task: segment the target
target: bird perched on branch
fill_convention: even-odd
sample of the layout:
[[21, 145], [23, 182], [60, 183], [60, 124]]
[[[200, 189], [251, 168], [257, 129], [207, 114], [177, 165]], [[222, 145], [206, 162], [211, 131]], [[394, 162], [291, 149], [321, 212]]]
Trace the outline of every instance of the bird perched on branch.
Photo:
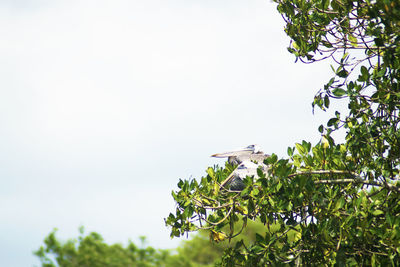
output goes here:
[[228, 162], [233, 165], [238, 165], [234, 171], [221, 183], [221, 187], [223, 187], [227, 184], [229, 185], [229, 189], [235, 191], [239, 191], [243, 190], [245, 186], [242, 180], [247, 176], [257, 176], [257, 169], [260, 168], [265, 172], [267, 171], [268, 167], [263, 163], [265, 159], [270, 156], [261, 151], [257, 145], [250, 145], [246, 147], [238, 150], [220, 153], [215, 154], [211, 155], [212, 157], [223, 158], [228, 158]]

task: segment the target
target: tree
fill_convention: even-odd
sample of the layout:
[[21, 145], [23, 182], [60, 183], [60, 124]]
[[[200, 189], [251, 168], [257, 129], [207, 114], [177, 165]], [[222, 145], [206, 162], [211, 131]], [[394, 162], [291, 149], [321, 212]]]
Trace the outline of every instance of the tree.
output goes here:
[[120, 244], [107, 245], [99, 233], [93, 232], [85, 235], [82, 227], [78, 239], [70, 239], [65, 242], [61, 242], [56, 236], [56, 230], [52, 231], [44, 240], [45, 246], [41, 246], [34, 254], [39, 257], [43, 267], [53, 267], [58, 266], [65, 267], [86, 266], [90, 267], [103, 266], [123, 267], [134, 266], [140, 267], [177, 266], [167, 264], [170, 255], [168, 250], [157, 250], [151, 247], [144, 247], [145, 242], [145, 238], [141, 237], [141, 247], [136, 246], [132, 241], [125, 247]]
[[[177, 209], [166, 218], [166, 224], [171, 227], [171, 236], [180, 236], [187, 232], [205, 229], [209, 231], [214, 241], [234, 239], [250, 220], [259, 219], [265, 226], [262, 234], [255, 234], [256, 240], [253, 244], [247, 245], [239, 240], [234, 247], [226, 249], [221, 264], [225, 266], [244, 265], [248, 266], [286, 264], [327, 265], [396, 265], [400, 260], [400, 185], [399, 181], [400, 153], [400, 2], [387, 0], [364, 0], [273, 0], [286, 23], [285, 31], [291, 39], [289, 50], [297, 59], [307, 64], [322, 60], [331, 60], [334, 75], [316, 95], [312, 103], [314, 109], [328, 110], [332, 101], [345, 101], [349, 106], [345, 115], [336, 110], [335, 116], [319, 127], [321, 141], [315, 146], [305, 140], [288, 148], [288, 157], [280, 159], [274, 154], [263, 162], [271, 167], [267, 175], [259, 171], [258, 177], [245, 179], [246, 188], [240, 193], [230, 191], [218, 186], [236, 167], [228, 164], [223, 168], [217, 166], [207, 169], [207, 175], [199, 180], [179, 180], [178, 190], [172, 193], [177, 205]], [[332, 136], [334, 131], [346, 131], [346, 142], [338, 145]]]
[[[210, 267], [220, 262], [224, 250], [235, 245], [235, 243], [226, 241], [218, 243], [211, 243], [207, 232], [203, 231], [195, 235], [189, 240], [183, 241], [179, 247], [171, 250], [161, 249], [155, 249], [149, 246], [145, 246], [146, 238], [142, 236], [140, 246], [135, 245], [131, 240], [126, 247], [119, 244], [107, 244], [103, 239], [100, 234], [93, 232], [85, 235], [83, 227], [80, 227], [80, 236], [76, 239], [69, 239], [66, 241], [61, 241], [56, 235], [56, 230], [54, 230], [45, 238], [44, 243], [34, 254], [39, 257], [43, 267], [92, 266], [90, 267], [103, 266], [126, 267], [130, 266], [141, 267]], [[259, 222], [252, 222], [240, 236], [247, 245], [253, 242], [254, 232], [260, 232], [264, 225]]]

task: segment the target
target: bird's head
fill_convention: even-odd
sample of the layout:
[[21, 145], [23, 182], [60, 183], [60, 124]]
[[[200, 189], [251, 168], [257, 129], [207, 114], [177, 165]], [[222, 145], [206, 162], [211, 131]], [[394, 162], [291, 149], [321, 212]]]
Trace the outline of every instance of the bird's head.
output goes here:
[[259, 146], [255, 144], [253, 144], [248, 146], [244, 149], [252, 151], [254, 153], [259, 153], [263, 151], [261, 151]]

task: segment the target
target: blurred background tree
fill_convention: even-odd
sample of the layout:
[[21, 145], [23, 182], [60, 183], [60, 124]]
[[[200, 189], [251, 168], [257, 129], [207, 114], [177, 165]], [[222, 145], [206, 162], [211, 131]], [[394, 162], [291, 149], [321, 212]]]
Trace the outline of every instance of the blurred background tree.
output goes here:
[[[44, 240], [44, 245], [34, 252], [36, 256], [41, 260], [42, 267], [62, 267], [89, 266], [94, 267], [98, 266], [127, 267], [131, 266], [140, 267], [209, 267], [219, 263], [225, 250], [230, 247], [235, 246], [235, 242], [226, 240], [219, 243], [211, 242], [208, 232], [202, 231], [194, 235], [188, 240], [182, 241], [181, 245], [175, 249], [156, 249], [150, 246], [146, 246], [146, 237], [140, 237], [140, 245], [136, 245], [130, 240], [126, 246], [119, 244], [107, 244], [99, 233], [93, 232], [85, 235], [83, 227], [81, 227], [79, 236], [75, 239], [70, 239], [63, 241], [56, 236], [56, 230], [53, 230]], [[244, 232], [240, 236], [248, 245], [254, 242], [254, 232], [261, 232], [264, 225], [259, 222], [251, 222]]]

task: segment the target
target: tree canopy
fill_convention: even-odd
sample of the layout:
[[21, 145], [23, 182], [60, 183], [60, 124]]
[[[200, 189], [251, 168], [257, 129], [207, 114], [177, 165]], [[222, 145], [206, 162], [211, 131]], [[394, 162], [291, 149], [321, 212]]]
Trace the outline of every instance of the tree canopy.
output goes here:
[[[178, 189], [172, 193], [178, 207], [166, 219], [166, 224], [171, 227], [171, 236], [180, 236], [188, 232], [206, 229], [215, 242], [235, 239], [251, 220], [260, 220], [265, 226], [262, 231], [255, 234], [255, 242], [250, 244], [237, 240], [234, 247], [226, 248], [221, 264], [225, 266], [246, 265], [254, 266], [283, 264], [348, 265], [396, 265], [400, 260], [400, 185], [399, 181], [400, 159], [400, 2], [387, 0], [364, 1], [336, 0], [275, 0], [279, 12], [286, 23], [285, 31], [291, 39], [288, 49], [297, 59], [307, 64], [323, 60], [332, 62], [333, 76], [315, 96], [312, 102], [313, 109], [329, 110], [331, 101], [342, 101], [349, 105], [345, 115], [335, 110], [335, 116], [317, 129], [321, 134], [321, 141], [314, 145], [306, 141], [297, 143], [287, 149], [288, 157], [280, 159], [274, 154], [263, 162], [271, 167], [266, 175], [260, 170], [257, 177], [247, 177], [244, 181], [246, 188], [238, 193], [221, 188], [220, 183], [237, 167], [227, 164], [223, 167], [215, 166], [207, 169], [207, 175], [200, 179], [179, 180]], [[344, 130], [346, 137], [344, 143], [336, 143], [331, 133]]]
[[169, 255], [167, 250], [157, 250], [149, 246], [145, 247], [145, 238], [141, 236], [141, 246], [136, 245], [130, 241], [126, 247], [120, 244], [108, 245], [104, 240], [101, 235], [95, 232], [85, 234], [82, 226], [80, 229], [80, 236], [76, 239], [70, 239], [64, 242], [60, 241], [56, 236], [56, 230], [52, 231], [44, 240], [44, 246], [41, 246], [34, 254], [39, 257], [43, 267], [53, 267], [60, 266], [64, 267], [85, 266], [91, 267], [102, 266], [108, 266], [119, 267], [132, 266], [145, 267], [166, 266], [166, 259]]
[[[157, 249], [146, 245], [146, 237], [140, 237], [141, 244], [137, 245], [130, 240], [126, 246], [119, 244], [108, 244], [99, 233], [93, 232], [85, 234], [83, 227], [80, 227], [80, 234], [77, 239], [72, 238], [64, 241], [57, 237], [57, 231], [53, 230], [44, 240], [44, 244], [34, 253], [39, 259], [42, 267], [64, 267], [87, 266], [94, 267], [98, 266], [125, 267], [133, 266], [138, 267], [210, 267], [220, 263], [224, 250], [230, 247], [235, 246], [235, 242], [228, 242], [228, 240], [218, 243], [210, 242], [209, 236], [206, 231], [201, 231], [187, 240], [183, 241], [176, 249]], [[259, 222], [254, 222], [249, 224], [245, 231], [239, 236], [246, 244], [250, 244], [254, 242], [254, 233], [261, 231], [264, 225]]]

